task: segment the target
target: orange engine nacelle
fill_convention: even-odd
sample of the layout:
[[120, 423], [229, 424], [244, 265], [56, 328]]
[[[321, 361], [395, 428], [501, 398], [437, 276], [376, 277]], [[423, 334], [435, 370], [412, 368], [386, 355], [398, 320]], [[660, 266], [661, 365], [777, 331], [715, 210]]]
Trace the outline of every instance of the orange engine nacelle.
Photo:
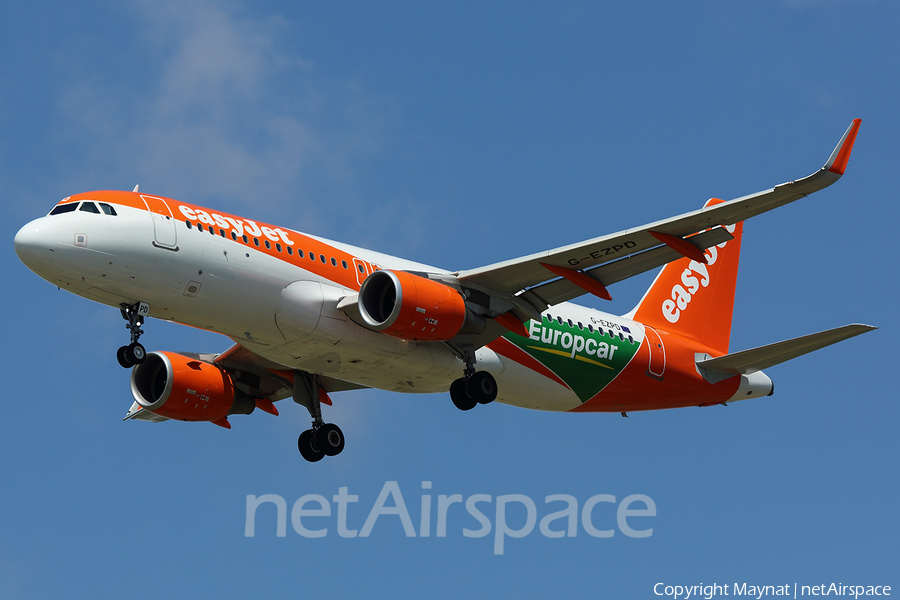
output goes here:
[[399, 338], [416, 341], [446, 341], [455, 336], [462, 328], [466, 320], [466, 307], [463, 299], [458, 291], [442, 283], [401, 271], [379, 270], [367, 277], [360, 288], [358, 304], [361, 317], [369, 328]]
[[218, 421], [230, 414], [249, 414], [255, 407], [254, 399], [235, 388], [230, 375], [218, 366], [172, 352], [149, 352], [144, 362], [132, 369], [131, 387], [134, 398], [141, 407], [156, 414], [172, 419], [186, 421]]

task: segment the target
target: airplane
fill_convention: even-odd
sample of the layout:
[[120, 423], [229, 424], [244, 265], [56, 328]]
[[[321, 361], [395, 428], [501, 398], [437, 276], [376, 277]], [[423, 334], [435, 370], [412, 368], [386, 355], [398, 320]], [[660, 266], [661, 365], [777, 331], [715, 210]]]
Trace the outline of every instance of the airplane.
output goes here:
[[[322, 409], [337, 391], [371, 388], [408, 393], [449, 393], [453, 405], [464, 411], [495, 401], [525, 408], [552, 411], [621, 413], [692, 406], [711, 406], [773, 394], [774, 386], [764, 369], [876, 328], [853, 324], [749, 350], [728, 353], [743, 221], [804, 197], [837, 181], [844, 174], [861, 121], [855, 118], [822, 168], [807, 177], [729, 201], [710, 199], [702, 209], [578, 243], [472, 269], [450, 271], [156, 195], [133, 191], [94, 191], [65, 197], [46, 215], [23, 226], [15, 236], [15, 252], [27, 267], [57, 287], [120, 310], [131, 340], [117, 351], [117, 361], [131, 372], [132, 405], [124, 419], [206, 421], [230, 429], [229, 416], [261, 410], [278, 416], [275, 402], [290, 397], [308, 410], [313, 424], [298, 437], [299, 453], [311, 463], [341, 453], [346, 442], [339, 426], [323, 420]], [[221, 353], [146, 352], [139, 340], [148, 316], [228, 335], [235, 344]], [[663, 267], [636, 308], [621, 317], [569, 302], [587, 293], [609, 300], [611, 284]]]

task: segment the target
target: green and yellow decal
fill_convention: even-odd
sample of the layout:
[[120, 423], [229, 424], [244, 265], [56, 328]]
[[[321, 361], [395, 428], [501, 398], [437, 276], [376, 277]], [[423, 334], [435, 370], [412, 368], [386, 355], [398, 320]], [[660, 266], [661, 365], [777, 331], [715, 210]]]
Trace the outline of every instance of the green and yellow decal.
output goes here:
[[[532, 320], [527, 323], [528, 337], [507, 333], [504, 338], [539, 364], [544, 369], [536, 369], [570, 388], [583, 404], [606, 386], [626, 367], [636, 354], [641, 343], [627, 327], [608, 322], [606, 327], [585, 327], [570, 320], [552, 319], [545, 315], [540, 322]], [[500, 354], [512, 354], [498, 348]], [[516, 356], [510, 355], [511, 359], [518, 360]], [[524, 364], [532, 368], [538, 365]]]

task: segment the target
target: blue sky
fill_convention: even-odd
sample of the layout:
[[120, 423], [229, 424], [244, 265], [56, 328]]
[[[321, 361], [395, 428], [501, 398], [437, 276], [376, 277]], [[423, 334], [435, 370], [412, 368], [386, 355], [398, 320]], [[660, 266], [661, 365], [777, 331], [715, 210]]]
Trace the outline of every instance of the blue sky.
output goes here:
[[[165, 1], [7, 3], [0, 11], [0, 184], [3, 200], [4, 356], [5, 401], [0, 431], [0, 597], [287, 597], [305, 593], [363, 597], [548, 596], [650, 598], [654, 583], [852, 584], [898, 586], [898, 395], [893, 383], [898, 290], [892, 233], [898, 216], [895, 188], [900, 9], [892, 2], [837, 0], [662, 3], [329, 3]], [[303, 409], [283, 402], [279, 418], [262, 413], [233, 418], [230, 432], [209, 424], [121, 422], [131, 402], [127, 375], [113, 357], [128, 335], [116, 311], [57, 290], [27, 270], [12, 252], [16, 229], [73, 192], [134, 187], [453, 269], [469, 268], [607, 233], [697, 208], [709, 197], [733, 198], [807, 175], [822, 165], [852, 118], [864, 120], [846, 176], [830, 189], [746, 223], [731, 350], [744, 349], [852, 322], [876, 324], [881, 330], [771, 369], [776, 396], [723, 407], [618, 415], [549, 414], [495, 405], [460, 414], [445, 395], [410, 396], [368, 391], [339, 394], [325, 415], [348, 435], [341, 457], [307, 465], [296, 452], [296, 436], [309, 422]], [[478, 526], [464, 511], [452, 513], [446, 538], [406, 538], [398, 516], [381, 516], [368, 538], [340, 538], [334, 517], [309, 521], [329, 528], [325, 538], [276, 537], [274, 508], [260, 508], [255, 538], [244, 536], [246, 496], [277, 493], [290, 505], [307, 493], [332, 498], [342, 486], [360, 497], [347, 519], [358, 530], [387, 481], [396, 481], [417, 527], [423, 480], [432, 482], [431, 495], [527, 495], [546, 516], [548, 496], [648, 495], [658, 508], [650, 538], [576, 536], [550, 540], [536, 530], [493, 554], [494, 536], [467, 538], [461, 530]], [[231, 343], [222, 336], [152, 321], [143, 340], [149, 349], [222, 351]], [[628, 312], [653, 278], [651, 273], [613, 286], [614, 303], [584, 302], [618, 314]], [[597, 505], [596, 526], [615, 525], [612, 505]], [[512, 527], [524, 524], [524, 508], [514, 505], [507, 515]]]

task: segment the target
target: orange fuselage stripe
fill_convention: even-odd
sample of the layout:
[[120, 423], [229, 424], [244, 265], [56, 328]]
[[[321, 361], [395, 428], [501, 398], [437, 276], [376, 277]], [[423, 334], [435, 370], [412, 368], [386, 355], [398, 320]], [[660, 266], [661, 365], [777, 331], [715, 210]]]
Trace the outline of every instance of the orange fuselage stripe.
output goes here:
[[[379, 267], [332, 246], [298, 232], [264, 223], [168, 198], [143, 194], [145, 196], [163, 201], [167, 205], [176, 224], [180, 222], [184, 228], [181, 235], [217, 235], [232, 242], [263, 253], [320, 276], [348, 289], [359, 290], [361, 278], [357, 276], [358, 265], [362, 265], [368, 275]], [[117, 191], [96, 191], [71, 196], [60, 203], [87, 201], [104, 202], [149, 211], [140, 193]], [[231, 236], [232, 231], [240, 234], [235, 241]], [[191, 230], [186, 229], [185, 221], [191, 221]], [[198, 224], [203, 226], [203, 231], [196, 231]], [[293, 254], [288, 254], [287, 247], [292, 247]], [[188, 218], [185, 213], [192, 214], [197, 218]]]

